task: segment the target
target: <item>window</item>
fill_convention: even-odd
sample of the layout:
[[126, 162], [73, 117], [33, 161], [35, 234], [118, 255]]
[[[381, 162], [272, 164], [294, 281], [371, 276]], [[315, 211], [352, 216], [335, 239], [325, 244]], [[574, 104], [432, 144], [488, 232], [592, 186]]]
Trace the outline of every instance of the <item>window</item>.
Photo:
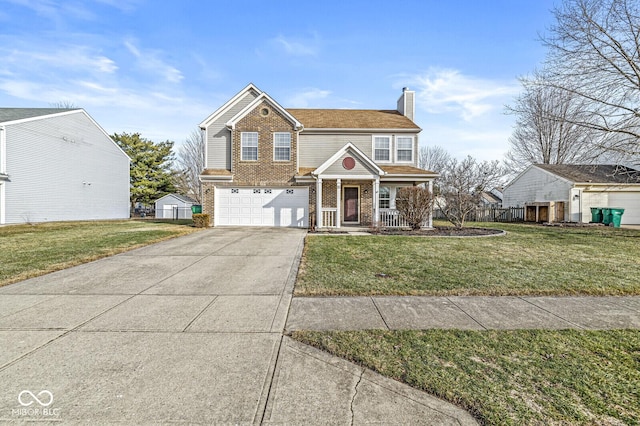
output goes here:
[[390, 189], [387, 187], [380, 187], [379, 190], [379, 208], [383, 209], [387, 209], [390, 208]]
[[258, 161], [258, 132], [241, 132], [241, 161]]
[[413, 162], [413, 138], [409, 137], [397, 137], [396, 142], [397, 151], [396, 154], [396, 161], [401, 162]]
[[291, 155], [291, 134], [284, 132], [274, 133], [274, 161], [290, 161]]
[[390, 136], [375, 136], [374, 139], [374, 161], [390, 161]]

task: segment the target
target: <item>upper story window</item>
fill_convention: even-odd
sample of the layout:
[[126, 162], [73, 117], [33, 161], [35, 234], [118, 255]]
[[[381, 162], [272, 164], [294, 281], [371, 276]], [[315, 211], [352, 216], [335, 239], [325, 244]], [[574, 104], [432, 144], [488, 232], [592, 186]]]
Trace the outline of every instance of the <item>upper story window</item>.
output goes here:
[[391, 158], [390, 154], [391, 138], [390, 136], [374, 136], [374, 161], [390, 162]]
[[291, 133], [285, 132], [278, 132], [274, 134], [274, 161], [290, 161], [291, 157]]
[[241, 161], [258, 161], [258, 132], [241, 132]]
[[413, 137], [400, 137], [400, 136], [396, 138], [396, 161], [401, 162], [413, 162]]

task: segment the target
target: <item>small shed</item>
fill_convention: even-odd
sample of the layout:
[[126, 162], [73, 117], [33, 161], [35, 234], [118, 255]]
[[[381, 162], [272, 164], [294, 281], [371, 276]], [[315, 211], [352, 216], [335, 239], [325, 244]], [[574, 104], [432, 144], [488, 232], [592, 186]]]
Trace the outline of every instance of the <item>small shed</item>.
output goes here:
[[187, 196], [176, 194], [168, 194], [155, 201], [155, 217], [162, 219], [192, 219], [192, 206], [197, 204], [197, 201]]

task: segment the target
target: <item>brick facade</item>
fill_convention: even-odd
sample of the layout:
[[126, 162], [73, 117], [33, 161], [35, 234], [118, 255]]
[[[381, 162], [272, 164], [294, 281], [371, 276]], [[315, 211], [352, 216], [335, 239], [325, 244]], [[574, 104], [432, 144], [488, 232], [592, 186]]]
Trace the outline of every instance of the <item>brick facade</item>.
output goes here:
[[[264, 101], [239, 121], [232, 133], [232, 172], [234, 176], [234, 184], [238, 186], [284, 186], [293, 184], [293, 178], [297, 171], [296, 159], [297, 155], [297, 133], [292, 123], [268, 103]], [[242, 132], [258, 132], [258, 161], [241, 161], [241, 136]], [[290, 161], [274, 161], [274, 136], [275, 132], [289, 132], [291, 136], [291, 144]]]

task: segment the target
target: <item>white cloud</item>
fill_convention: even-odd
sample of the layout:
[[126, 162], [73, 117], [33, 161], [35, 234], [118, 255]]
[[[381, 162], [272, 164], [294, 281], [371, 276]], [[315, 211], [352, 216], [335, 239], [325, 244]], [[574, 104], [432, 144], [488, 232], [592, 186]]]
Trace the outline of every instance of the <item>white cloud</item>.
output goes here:
[[306, 108], [310, 106], [310, 102], [313, 106], [317, 105], [319, 100], [327, 98], [331, 93], [331, 91], [312, 88], [298, 92], [287, 100], [286, 105], [287, 107], [298, 108]]
[[416, 122], [423, 130], [420, 135], [420, 143], [424, 145], [441, 145], [454, 157], [463, 158], [470, 155], [479, 160], [490, 160], [501, 159], [508, 149], [508, 139], [512, 131], [513, 117], [504, 115], [504, 105], [510, 103], [520, 90], [517, 80], [502, 80], [470, 75], [458, 70], [442, 68], [430, 68], [424, 73], [416, 75], [401, 75], [397, 86], [409, 84], [416, 92]]
[[[268, 45], [269, 49], [276, 53], [281, 53], [293, 57], [302, 57], [317, 56], [320, 50], [321, 42], [319, 35], [315, 32], [308, 36], [300, 36], [296, 37], [290, 36], [285, 36], [281, 34], [268, 40]], [[259, 51], [258, 49], [258, 54], [264, 54]]]
[[135, 45], [135, 41], [131, 40], [125, 40], [124, 44], [127, 49], [137, 60], [137, 66], [146, 72], [151, 73], [155, 73], [159, 75], [168, 82], [173, 83], [178, 83], [183, 80], [184, 76], [180, 70], [164, 62], [160, 57], [163, 54], [157, 50], [142, 50]]
[[40, 46], [36, 49], [32, 46], [23, 46], [19, 45], [10, 50], [0, 49], [3, 56], [3, 63], [5, 67], [19, 70], [23, 73], [34, 74], [41, 70], [62, 69], [71, 73], [112, 74], [119, 68], [114, 61], [96, 52], [93, 52], [91, 48], [84, 46], [70, 45], [53, 47], [49, 46]]
[[431, 68], [424, 74], [415, 76], [411, 79], [413, 84], [417, 85], [418, 106], [433, 114], [448, 113], [456, 113], [466, 121], [470, 121], [497, 110], [501, 112], [506, 102], [519, 92], [520, 88], [516, 81], [500, 81], [464, 75], [459, 70]]

